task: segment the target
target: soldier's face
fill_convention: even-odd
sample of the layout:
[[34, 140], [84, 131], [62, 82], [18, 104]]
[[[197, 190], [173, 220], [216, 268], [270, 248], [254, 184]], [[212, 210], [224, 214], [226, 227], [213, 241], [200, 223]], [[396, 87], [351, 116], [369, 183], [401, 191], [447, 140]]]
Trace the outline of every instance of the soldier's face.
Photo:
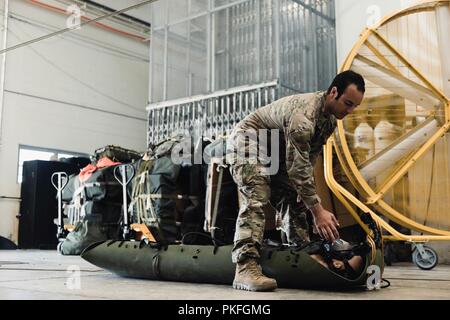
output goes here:
[[329, 111], [338, 119], [344, 119], [347, 115], [352, 113], [356, 108], [356, 107], [360, 105], [363, 99], [364, 94], [358, 90], [356, 84], [350, 84], [345, 90], [343, 94], [340, 97], [336, 99], [338, 95], [337, 88], [333, 87], [329, 95], [330, 100], [330, 104]]

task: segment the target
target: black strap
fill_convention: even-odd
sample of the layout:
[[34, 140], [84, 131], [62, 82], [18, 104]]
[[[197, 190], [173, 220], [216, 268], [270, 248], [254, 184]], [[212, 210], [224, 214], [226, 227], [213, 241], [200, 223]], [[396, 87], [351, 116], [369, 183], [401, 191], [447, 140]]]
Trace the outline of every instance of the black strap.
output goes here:
[[183, 235], [181, 240], [181, 244], [185, 244], [184, 241], [187, 236], [195, 235], [200, 236], [206, 237], [207, 238], [213, 242], [211, 235], [204, 233], [200, 232], [196, 232], [194, 231], [192, 232], [188, 232]]
[[160, 257], [159, 253], [157, 253], [153, 256], [152, 261], [152, 267], [153, 273], [155, 276], [157, 280], [163, 280], [161, 279], [160, 268]]

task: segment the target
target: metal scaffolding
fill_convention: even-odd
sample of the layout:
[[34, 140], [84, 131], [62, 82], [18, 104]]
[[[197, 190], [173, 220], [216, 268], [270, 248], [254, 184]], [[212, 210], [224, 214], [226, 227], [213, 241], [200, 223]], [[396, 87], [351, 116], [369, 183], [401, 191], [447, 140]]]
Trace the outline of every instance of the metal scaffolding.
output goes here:
[[[207, 96], [188, 100], [197, 101], [198, 107], [187, 107], [183, 104], [184, 113], [199, 109], [203, 117], [207, 114], [212, 116], [220, 114], [219, 110], [211, 110], [220, 107], [221, 103], [211, 104], [210, 100], [220, 101], [224, 90], [248, 92], [247, 88], [253, 86], [259, 87], [270, 84], [265, 90], [273, 90], [272, 84], [276, 83], [273, 99], [296, 92], [308, 92], [325, 89], [336, 73], [336, 57], [334, 7], [334, 0], [166, 0], [152, 3], [152, 29], [150, 51], [150, 104], [147, 109], [149, 113], [149, 143], [165, 137], [172, 132], [167, 128], [173, 127], [178, 128], [188, 125], [183, 123], [170, 123], [193, 115], [168, 117], [172, 114], [176, 114], [181, 106], [175, 99], [203, 95]], [[222, 127], [214, 128], [215, 124], [225, 124], [217, 119], [210, 119], [211, 128], [203, 127], [206, 131], [202, 135], [209, 135], [213, 132], [222, 132]], [[225, 122], [232, 124], [239, 116], [231, 112]], [[262, 99], [256, 102], [255, 109], [271, 101]], [[164, 123], [164, 132], [157, 132], [155, 125]], [[233, 98], [229, 98], [229, 110], [235, 110]], [[199, 105], [198, 101], [209, 101]], [[159, 103], [164, 102], [164, 109]], [[206, 113], [207, 108], [213, 108]]]
[[189, 132], [195, 139], [202, 136], [214, 138], [224, 135], [236, 124], [247, 115], [258, 108], [260, 106], [268, 104], [276, 100], [281, 91], [290, 90], [286, 88], [281, 88], [277, 81], [257, 85], [237, 87], [229, 90], [218, 91], [212, 94], [195, 96], [183, 99], [180, 99], [157, 103], [152, 105], [149, 111], [149, 123], [148, 140], [149, 144], [158, 142], [170, 136], [170, 134], [177, 132]]

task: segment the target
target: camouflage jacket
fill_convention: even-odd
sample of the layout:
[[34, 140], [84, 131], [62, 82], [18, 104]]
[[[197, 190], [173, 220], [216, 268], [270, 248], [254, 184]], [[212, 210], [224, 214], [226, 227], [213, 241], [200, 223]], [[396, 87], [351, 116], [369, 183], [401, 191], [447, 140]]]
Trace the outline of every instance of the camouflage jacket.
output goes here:
[[280, 159], [285, 160], [287, 172], [293, 186], [308, 208], [320, 203], [320, 199], [316, 192], [313, 171], [313, 167], [315, 160], [322, 150], [323, 146], [336, 127], [336, 118], [332, 115], [324, 113], [324, 107], [327, 92], [321, 92], [301, 94], [285, 97], [255, 111], [238, 123], [231, 136], [250, 129], [280, 129], [280, 145], [285, 146], [285, 156], [280, 149]]

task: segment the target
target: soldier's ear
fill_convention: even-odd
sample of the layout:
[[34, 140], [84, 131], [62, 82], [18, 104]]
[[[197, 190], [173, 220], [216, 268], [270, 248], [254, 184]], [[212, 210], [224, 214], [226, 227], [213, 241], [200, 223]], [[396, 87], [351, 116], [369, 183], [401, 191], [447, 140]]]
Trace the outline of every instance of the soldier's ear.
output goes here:
[[334, 101], [338, 95], [338, 91], [336, 86], [333, 86], [330, 92], [331, 97]]

